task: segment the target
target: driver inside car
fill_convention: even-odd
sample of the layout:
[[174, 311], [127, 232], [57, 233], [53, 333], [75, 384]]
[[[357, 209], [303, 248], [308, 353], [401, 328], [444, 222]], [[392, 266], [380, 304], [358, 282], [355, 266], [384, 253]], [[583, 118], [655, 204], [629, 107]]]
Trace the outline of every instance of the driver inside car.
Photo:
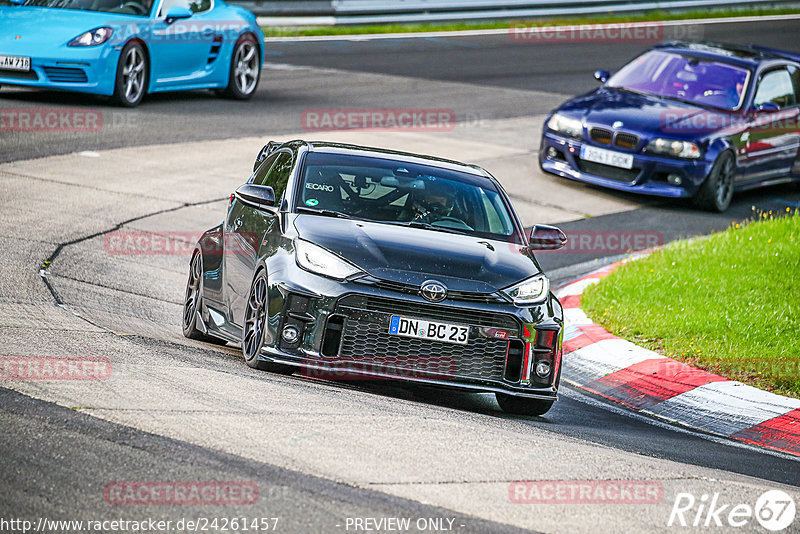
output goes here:
[[431, 224], [451, 215], [454, 205], [454, 191], [449, 187], [440, 181], [433, 180], [425, 182], [425, 188], [415, 192], [411, 207], [414, 213], [412, 220]]

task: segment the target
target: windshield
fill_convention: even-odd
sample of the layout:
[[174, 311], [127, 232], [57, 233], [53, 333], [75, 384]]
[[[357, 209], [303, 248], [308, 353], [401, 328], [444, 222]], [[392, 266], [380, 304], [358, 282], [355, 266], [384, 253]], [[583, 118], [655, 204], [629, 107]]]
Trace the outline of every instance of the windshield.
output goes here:
[[729, 110], [735, 110], [741, 106], [749, 76], [749, 70], [726, 63], [661, 51], [651, 51], [639, 57], [618, 71], [606, 84], [610, 87], [621, 88], [641, 93], [675, 99], [701, 106]]
[[329, 216], [349, 217], [385, 223], [426, 228], [432, 230], [465, 234], [518, 243], [524, 242], [515, 228], [509, 207], [491, 181], [465, 173], [395, 160], [358, 156], [317, 153], [310, 153], [306, 158], [300, 187], [302, 191], [297, 202], [297, 211]]
[[153, 0], [27, 0], [24, 5], [29, 6], [93, 11], [145, 16], [149, 15]]

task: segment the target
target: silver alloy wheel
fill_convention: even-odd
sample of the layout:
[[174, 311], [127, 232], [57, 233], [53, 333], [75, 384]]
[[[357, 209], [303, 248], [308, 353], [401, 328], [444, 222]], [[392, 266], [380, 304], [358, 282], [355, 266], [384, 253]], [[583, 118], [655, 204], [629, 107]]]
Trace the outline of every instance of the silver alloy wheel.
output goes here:
[[266, 279], [263, 275], [259, 275], [255, 280], [249, 296], [245, 316], [244, 334], [242, 346], [244, 356], [247, 362], [251, 362], [257, 359], [262, 345], [266, 319], [267, 285]]
[[734, 166], [733, 159], [729, 157], [724, 160], [717, 179], [717, 189], [716, 193], [717, 197], [717, 204], [720, 206], [724, 206], [728, 203], [733, 192]]
[[132, 46], [127, 52], [124, 59], [122, 74], [122, 83], [124, 94], [124, 98], [129, 102], [137, 102], [140, 98], [144, 90], [145, 66], [145, 59], [140, 49], [136, 46]]
[[234, 57], [234, 77], [237, 89], [244, 95], [248, 95], [254, 91], [258, 80], [259, 69], [258, 60], [258, 53], [255, 43], [248, 41], [243, 41], [236, 49]]
[[188, 279], [184, 306], [183, 321], [184, 331], [191, 329], [194, 325], [195, 316], [199, 299], [199, 292], [201, 277], [201, 270], [200, 255], [196, 254], [192, 262]]

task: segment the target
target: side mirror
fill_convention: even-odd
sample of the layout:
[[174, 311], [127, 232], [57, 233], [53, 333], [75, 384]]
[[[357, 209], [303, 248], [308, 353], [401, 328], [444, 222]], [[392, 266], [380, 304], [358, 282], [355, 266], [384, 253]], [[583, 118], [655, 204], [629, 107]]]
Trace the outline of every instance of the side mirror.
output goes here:
[[10, 0], [10, 2], [11, 4], [20, 6], [24, 4], [27, 0]]
[[542, 225], [535, 225], [531, 230], [529, 241], [529, 248], [532, 250], [557, 250], [563, 248], [567, 242], [567, 237], [561, 229], [552, 226]]
[[773, 102], [765, 102], [756, 107], [756, 112], [774, 112], [780, 110], [779, 106]]
[[182, 6], [173, 6], [168, 10], [165, 21], [167, 25], [171, 24], [177, 20], [183, 19], [187, 19], [193, 16], [193, 12], [189, 8]]
[[594, 74], [594, 78], [598, 81], [602, 83], [605, 83], [610, 77], [610, 72], [606, 70], [597, 70]]
[[252, 184], [245, 184], [236, 189], [235, 196], [244, 202], [263, 209], [270, 208], [275, 208], [276, 199], [274, 191], [272, 187]]

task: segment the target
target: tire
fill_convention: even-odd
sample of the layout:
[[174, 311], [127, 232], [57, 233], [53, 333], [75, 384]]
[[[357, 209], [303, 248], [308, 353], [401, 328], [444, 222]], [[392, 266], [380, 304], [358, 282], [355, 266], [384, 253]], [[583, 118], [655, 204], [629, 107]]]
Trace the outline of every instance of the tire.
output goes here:
[[197, 322], [196, 318], [197, 314], [202, 308], [202, 258], [200, 253], [195, 253], [190, 264], [189, 274], [184, 302], [182, 322], [182, 328], [184, 336], [190, 339], [221, 345], [226, 345], [227, 341], [202, 333], [196, 326]]
[[267, 323], [268, 286], [266, 272], [261, 270], [255, 276], [251, 286], [245, 311], [244, 326], [242, 330], [242, 351], [246, 364], [252, 368], [281, 374], [290, 375], [295, 371], [295, 367], [286, 365], [263, 361], [259, 358], [264, 342], [264, 333]]
[[234, 47], [231, 57], [231, 64], [229, 70], [229, 83], [222, 93], [226, 96], [239, 100], [249, 100], [255, 93], [259, 82], [261, 70], [260, 55], [258, 44], [252, 35], [247, 34], [240, 37]]
[[733, 155], [728, 151], [724, 151], [716, 160], [708, 176], [695, 195], [692, 200], [695, 206], [701, 209], [714, 212], [723, 212], [727, 210], [731, 203], [733, 195], [733, 189], [736, 166]]
[[549, 411], [555, 400], [544, 400], [519, 397], [501, 393], [495, 393], [496, 399], [502, 410], [506, 413], [519, 415], [540, 416]]
[[141, 44], [136, 42], [129, 42], [122, 50], [117, 68], [114, 92], [111, 100], [122, 107], [135, 107], [141, 102], [146, 92], [149, 78], [149, 71], [147, 57]]

